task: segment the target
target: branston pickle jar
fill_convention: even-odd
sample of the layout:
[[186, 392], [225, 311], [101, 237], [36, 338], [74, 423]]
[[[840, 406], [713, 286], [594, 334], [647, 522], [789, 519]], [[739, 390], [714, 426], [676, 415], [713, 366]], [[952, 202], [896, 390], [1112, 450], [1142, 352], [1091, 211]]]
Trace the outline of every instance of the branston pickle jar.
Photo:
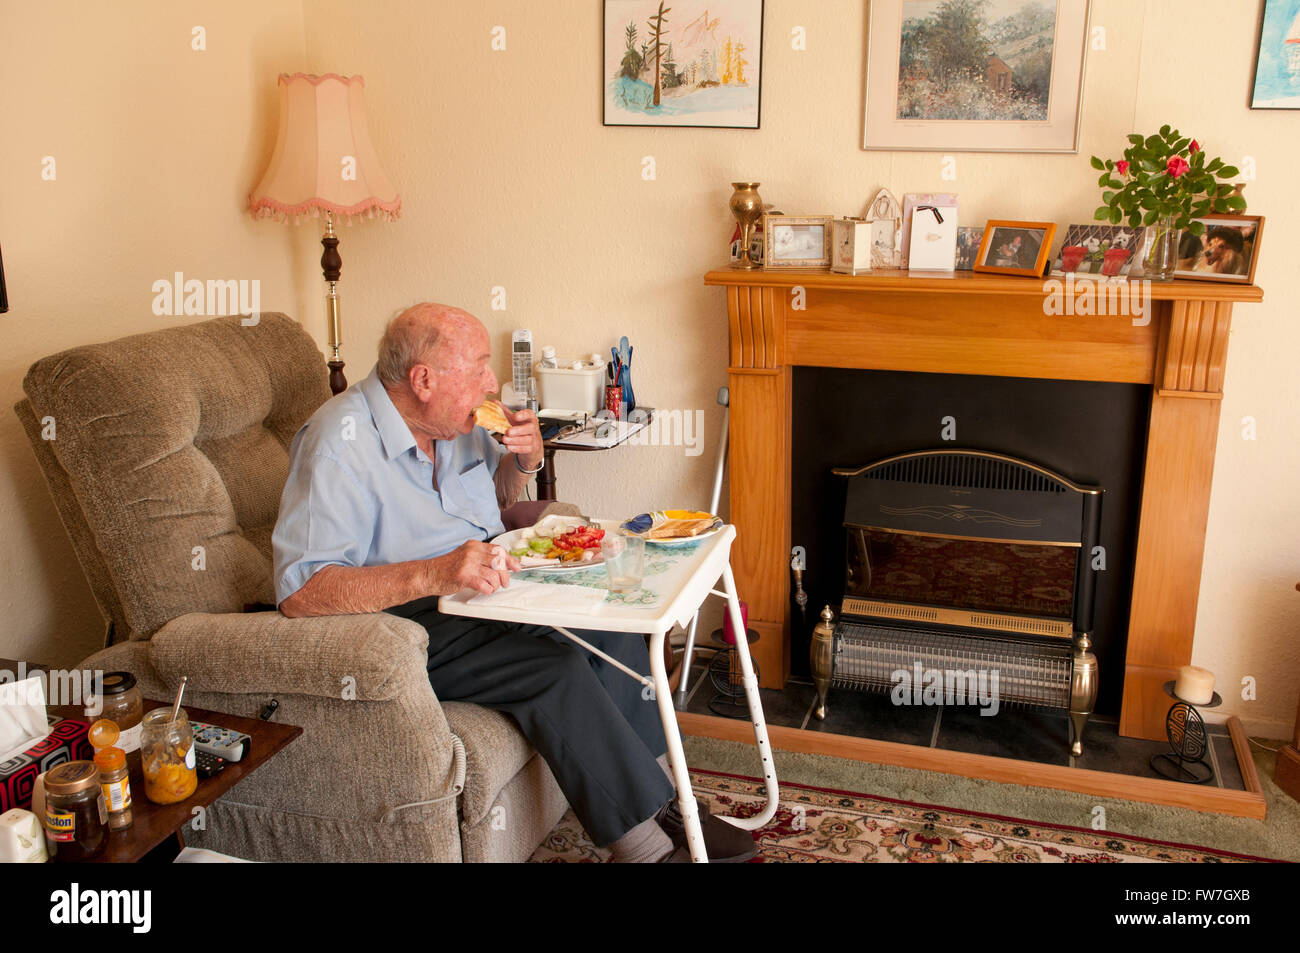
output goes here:
[[107, 840], [107, 809], [101, 787], [100, 771], [91, 761], [72, 761], [53, 767], [44, 777], [45, 816], [44, 823], [48, 852], [57, 861], [80, 861], [96, 856], [103, 851]]
[[173, 722], [170, 707], [162, 707], [151, 711], [144, 716], [141, 740], [141, 753], [146, 797], [156, 804], [171, 804], [184, 800], [193, 794], [197, 786], [193, 733], [185, 710], [180, 708]]

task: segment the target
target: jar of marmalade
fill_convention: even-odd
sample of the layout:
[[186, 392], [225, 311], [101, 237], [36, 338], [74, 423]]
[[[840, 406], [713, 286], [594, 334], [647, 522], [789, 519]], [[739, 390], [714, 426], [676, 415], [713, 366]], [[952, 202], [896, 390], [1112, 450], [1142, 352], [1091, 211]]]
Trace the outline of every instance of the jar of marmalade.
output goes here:
[[89, 859], [103, 852], [107, 842], [107, 809], [101, 787], [100, 771], [91, 761], [71, 761], [56, 766], [44, 775], [44, 826], [48, 852], [56, 861], [77, 861]]
[[169, 705], [149, 711], [142, 721], [141, 754], [146, 797], [157, 804], [170, 804], [185, 800], [193, 794], [197, 786], [196, 761], [192, 729], [184, 709], [179, 710], [173, 722]]

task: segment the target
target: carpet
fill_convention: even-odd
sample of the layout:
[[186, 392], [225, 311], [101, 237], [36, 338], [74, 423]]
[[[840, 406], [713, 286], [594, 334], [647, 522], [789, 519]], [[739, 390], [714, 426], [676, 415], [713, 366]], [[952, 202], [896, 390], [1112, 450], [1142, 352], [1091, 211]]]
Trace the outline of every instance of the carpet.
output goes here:
[[[781, 800], [775, 817], [755, 834], [760, 853], [750, 862], [787, 863], [943, 863], [966, 862], [1023, 863], [1225, 863], [1269, 860], [1244, 854], [1111, 832], [1044, 823], [879, 796], [781, 781]], [[748, 817], [758, 813], [765, 801], [762, 780], [715, 771], [691, 769], [694, 794], [717, 814]], [[531, 862], [606, 862], [608, 853], [592, 845], [571, 809], [533, 855]]]

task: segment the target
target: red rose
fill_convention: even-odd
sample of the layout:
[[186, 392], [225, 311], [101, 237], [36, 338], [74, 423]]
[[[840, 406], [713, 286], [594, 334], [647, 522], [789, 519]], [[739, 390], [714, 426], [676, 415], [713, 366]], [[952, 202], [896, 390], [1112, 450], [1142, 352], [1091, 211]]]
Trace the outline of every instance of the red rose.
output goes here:
[[1193, 154], [1201, 150], [1198, 143], [1194, 138], [1190, 144], [1190, 153]]
[[1181, 156], [1174, 155], [1169, 158], [1166, 169], [1167, 174], [1171, 177], [1176, 179], [1189, 170], [1190, 166]]
[[1121, 160], [1116, 162], [1116, 168], [1121, 176], [1127, 175], [1130, 163], [1126, 160]]

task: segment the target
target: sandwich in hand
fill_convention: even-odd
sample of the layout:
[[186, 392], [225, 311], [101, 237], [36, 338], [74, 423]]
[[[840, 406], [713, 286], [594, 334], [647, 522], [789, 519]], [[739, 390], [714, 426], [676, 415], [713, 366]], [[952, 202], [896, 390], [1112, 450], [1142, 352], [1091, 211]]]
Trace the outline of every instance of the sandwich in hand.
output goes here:
[[499, 403], [492, 401], [486, 401], [474, 410], [475, 424], [482, 427], [491, 433], [505, 434], [511, 425]]

